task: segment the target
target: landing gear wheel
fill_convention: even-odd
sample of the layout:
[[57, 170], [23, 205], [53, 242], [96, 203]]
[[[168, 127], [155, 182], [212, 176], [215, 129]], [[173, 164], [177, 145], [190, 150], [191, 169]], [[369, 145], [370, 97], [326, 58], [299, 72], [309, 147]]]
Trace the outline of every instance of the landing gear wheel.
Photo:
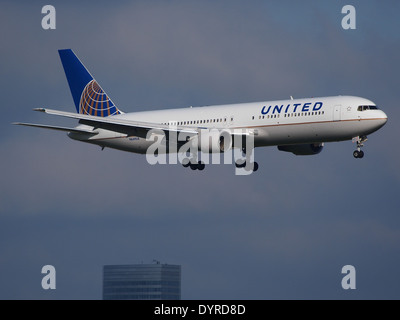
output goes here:
[[360, 158], [360, 159], [364, 157], [364, 152], [361, 150], [355, 150], [353, 153], [354, 158]]
[[201, 171], [205, 169], [205, 165], [204, 162], [200, 161], [199, 161], [197, 166], [199, 167], [197, 169]]
[[235, 162], [236, 169], [237, 168], [242, 168], [246, 166], [246, 161], [243, 161], [243, 163]]
[[259, 166], [257, 162], [254, 162], [253, 167], [253, 172], [256, 172], [258, 170]]
[[185, 168], [190, 166], [190, 160], [188, 158], [184, 158], [182, 161], [183, 168], [184, 166]]
[[193, 171], [194, 170], [198, 169], [198, 164], [197, 163], [191, 164], [193, 163], [190, 163], [190, 167]]
[[189, 162], [189, 165], [192, 170], [197, 170], [201, 171], [205, 169], [205, 165], [204, 162], [200, 161], [196, 162], [198, 163], [193, 163]]
[[[245, 161], [242, 163], [240, 163], [236, 162], [235, 164], [236, 168], [246, 168], [246, 166], [247, 162]], [[255, 172], [258, 170], [259, 166], [257, 162], [255, 162], [253, 163], [253, 167], [252, 171]]]

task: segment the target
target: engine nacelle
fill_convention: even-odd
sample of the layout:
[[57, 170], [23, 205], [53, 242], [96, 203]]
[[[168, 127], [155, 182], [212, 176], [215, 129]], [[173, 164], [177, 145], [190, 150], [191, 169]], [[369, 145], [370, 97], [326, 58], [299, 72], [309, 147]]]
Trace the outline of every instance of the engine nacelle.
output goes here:
[[232, 139], [231, 134], [227, 131], [215, 129], [203, 129], [199, 132], [198, 139], [198, 149], [205, 153], [219, 153], [229, 151], [232, 147]]
[[313, 155], [318, 154], [322, 151], [324, 144], [325, 143], [314, 143], [312, 144], [306, 144], [288, 145], [278, 146], [278, 150], [287, 152], [291, 152], [296, 155]]

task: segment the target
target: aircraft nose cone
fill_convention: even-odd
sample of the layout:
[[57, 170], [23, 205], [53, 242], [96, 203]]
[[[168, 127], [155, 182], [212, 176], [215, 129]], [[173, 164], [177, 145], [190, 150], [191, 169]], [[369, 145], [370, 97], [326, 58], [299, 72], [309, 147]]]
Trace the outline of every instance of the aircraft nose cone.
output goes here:
[[386, 124], [386, 123], [388, 119], [388, 118], [385, 112], [381, 111], [381, 116], [383, 121], [383, 125]]
[[380, 110], [379, 109], [380, 113], [378, 117], [376, 122], [377, 126], [378, 129], [384, 126], [386, 123], [388, 119], [388, 118], [385, 112], [384, 112]]

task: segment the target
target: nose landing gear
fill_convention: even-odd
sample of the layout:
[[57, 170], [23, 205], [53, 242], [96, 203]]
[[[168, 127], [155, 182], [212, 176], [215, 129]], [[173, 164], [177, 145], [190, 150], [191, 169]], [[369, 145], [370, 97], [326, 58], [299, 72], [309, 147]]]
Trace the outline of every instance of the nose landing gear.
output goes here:
[[353, 153], [354, 158], [363, 158], [364, 154], [365, 153], [361, 150], [355, 150]]
[[365, 142], [368, 140], [367, 137], [368, 136], [360, 136], [362, 137], [357, 137], [353, 138], [353, 142], [354, 140], [357, 144], [357, 148], [353, 153], [354, 158], [360, 158], [360, 159], [364, 157], [364, 153], [361, 149], [362, 146], [363, 148]]

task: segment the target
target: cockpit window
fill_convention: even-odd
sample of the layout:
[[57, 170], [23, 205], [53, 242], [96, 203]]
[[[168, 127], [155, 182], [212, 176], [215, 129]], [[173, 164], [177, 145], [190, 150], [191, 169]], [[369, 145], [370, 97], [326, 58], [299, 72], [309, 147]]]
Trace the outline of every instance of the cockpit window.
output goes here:
[[372, 110], [376, 110], [378, 109], [377, 106], [373, 105], [364, 105], [362, 106], [358, 106], [357, 110], [360, 111]]

